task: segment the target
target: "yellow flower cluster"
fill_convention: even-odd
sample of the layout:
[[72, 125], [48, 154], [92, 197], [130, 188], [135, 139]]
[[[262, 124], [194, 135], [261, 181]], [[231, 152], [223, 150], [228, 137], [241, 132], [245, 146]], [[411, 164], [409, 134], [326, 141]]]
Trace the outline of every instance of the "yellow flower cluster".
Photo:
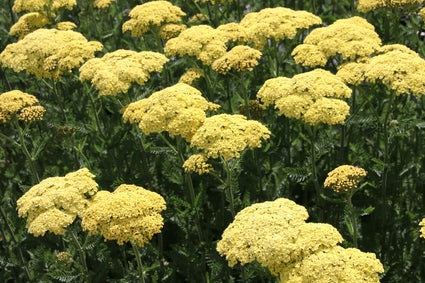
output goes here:
[[153, 1], [138, 5], [132, 9], [129, 15], [131, 19], [124, 23], [122, 27], [123, 32], [130, 31], [133, 37], [137, 37], [141, 36], [148, 31], [150, 27], [154, 26], [158, 27], [165, 23], [175, 23], [181, 21], [181, 18], [186, 15], [180, 8], [167, 1]]
[[69, 173], [63, 177], [53, 177], [45, 179], [38, 184], [34, 186], [17, 201], [18, 216], [27, 218], [26, 228], [28, 228], [28, 232], [36, 236], [42, 236], [48, 231], [60, 235], [65, 234], [65, 228], [73, 222], [77, 215], [81, 218], [91, 201], [87, 198], [97, 193], [98, 184], [92, 179], [96, 176], [90, 173], [88, 169], [84, 168], [77, 171]]
[[346, 249], [339, 246], [336, 246], [330, 249], [325, 249], [307, 256], [303, 260], [292, 265], [280, 273], [280, 281], [289, 283], [310, 282], [344, 282], [348, 283], [355, 282], [380, 282], [379, 277], [379, 273], [385, 272], [383, 266], [374, 253], [366, 253], [354, 248], [350, 248]]
[[236, 42], [240, 44], [243, 44], [247, 42], [248, 37], [246, 28], [242, 26], [238, 23], [232, 22], [233, 23], [229, 23], [221, 25], [217, 27], [217, 30], [222, 32], [224, 33], [224, 37], [226, 41], [231, 41]]
[[183, 165], [184, 170], [187, 172], [195, 172], [199, 174], [200, 175], [210, 172], [214, 170], [211, 164], [208, 164], [207, 161], [208, 159], [205, 154], [201, 153], [202, 154], [195, 154], [191, 156], [187, 159]]
[[163, 219], [160, 212], [166, 209], [166, 205], [162, 196], [138, 186], [123, 184], [118, 187], [113, 193], [106, 191], [100, 191], [93, 197], [93, 201], [83, 215], [81, 225], [84, 230], [88, 230], [90, 235], [99, 233], [107, 240], [116, 240], [120, 246], [125, 242], [137, 243], [141, 247], [152, 238], [154, 234], [160, 233], [163, 226]]
[[185, 83], [191, 85], [192, 85], [192, 83], [202, 77], [204, 77], [204, 74], [202, 70], [198, 68], [190, 68], [180, 77], [179, 82], [180, 83]]
[[200, 13], [193, 15], [188, 21], [187, 23], [190, 24], [197, 24], [208, 21], [208, 16], [204, 14]]
[[232, 68], [239, 72], [252, 71], [254, 67], [258, 65], [258, 59], [262, 56], [261, 52], [248, 46], [239, 45], [234, 47], [223, 56], [213, 62], [211, 66], [213, 70], [222, 74], [227, 74]]
[[171, 56], [175, 56], [177, 55], [182, 56], [186, 55], [193, 56], [202, 61], [206, 65], [210, 65], [217, 59], [223, 56], [227, 50], [225, 33], [206, 25], [197, 25], [189, 28], [183, 31], [175, 38], [170, 39], [166, 44], [164, 50], [165, 54]]
[[82, 81], [91, 80], [91, 82], [99, 91], [99, 96], [112, 95], [119, 93], [126, 93], [133, 82], [144, 85], [149, 78], [151, 72], [161, 72], [165, 63], [169, 61], [164, 55], [156, 52], [146, 51], [138, 52], [120, 49], [116, 51], [105, 54], [102, 58], [94, 58], [87, 61], [80, 69], [80, 80]]
[[32, 32], [37, 29], [41, 28], [49, 24], [50, 24], [50, 22], [48, 18], [44, 15], [40, 13], [36, 12], [32, 12], [24, 15], [20, 17], [18, 21], [10, 28], [9, 34], [12, 35], [19, 35], [19, 39], [21, 39], [26, 35]]
[[342, 79], [323, 69], [316, 69], [312, 71], [296, 75], [292, 79], [284, 78], [276, 78], [267, 80], [257, 94], [257, 97], [267, 106], [275, 103], [275, 107], [280, 110], [280, 114], [285, 116], [303, 120], [307, 123], [314, 125], [319, 123], [323, 123], [331, 125], [338, 124], [342, 124], [349, 113], [349, 105], [344, 101], [339, 98], [350, 98], [352, 90], [345, 85]]
[[18, 90], [13, 90], [0, 95], [0, 123], [5, 123], [10, 120], [13, 114], [18, 114], [18, 119], [26, 121], [30, 121], [41, 120], [45, 110], [42, 106], [33, 106], [39, 102], [35, 96], [28, 94]]
[[181, 32], [187, 29], [187, 26], [183, 24], [166, 24], [160, 27], [160, 36], [165, 40], [169, 40], [169, 39], [177, 37]]
[[59, 79], [64, 73], [69, 72], [74, 68], [78, 67], [88, 58], [93, 58], [95, 52], [99, 51], [103, 48], [102, 44], [96, 41], [88, 41], [82, 34], [72, 31], [61, 31], [54, 29], [39, 29], [24, 37], [24, 38], [16, 43], [8, 44], [0, 55], [0, 63], [4, 66], [12, 69], [16, 72], [25, 71], [30, 74], [34, 74], [39, 78], [48, 78]]
[[191, 146], [203, 150], [207, 157], [217, 158], [221, 155], [225, 161], [235, 158], [239, 158], [241, 153], [246, 147], [253, 148], [261, 147], [261, 141], [269, 138], [271, 133], [264, 125], [257, 121], [251, 120], [247, 120], [245, 116], [239, 115], [220, 114], [207, 118], [191, 139]]
[[328, 177], [326, 179], [323, 186], [331, 189], [338, 193], [341, 192], [349, 192], [353, 190], [357, 189], [359, 182], [367, 175], [367, 171], [361, 168], [348, 165], [342, 165], [328, 173]]
[[64, 22], [60, 22], [56, 24], [55, 28], [59, 30], [67, 31], [68, 30], [72, 30], [78, 27], [77, 26], [75, 23], [67, 21]]
[[171, 137], [179, 135], [189, 141], [197, 130], [203, 123], [206, 118], [205, 111], [209, 109], [214, 110], [218, 109], [219, 105], [207, 101], [202, 95], [200, 91], [184, 83], [179, 83], [175, 85], [154, 93], [149, 97], [130, 104], [126, 108], [123, 114], [124, 122], [137, 123], [144, 133], [148, 135], [153, 132], [160, 132], [167, 131]]
[[112, 2], [115, 2], [115, 0], [95, 0], [93, 3], [93, 7], [99, 9], [105, 9], [109, 7]]
[[392, 7], [398, 8], [412, 6], [417, 7], [423, 3], [423, 0], [358, 0], [357, 5], [357, 10], [360, 12], [365, 13], [371, 10], [375, 10], [381, 8], [394, 8]]
[[56, 257], [58, 262], [62, 264], [69, 264], [73, 262], [72, 255], [70, 253], [66, 252], [61, 252], [56, 255]]
[[425, 238], [425, 218], [423, 218], [421, 222], [420, 221], [419, 225], [422, 226], [420, 230], [421, 234], [420, 237]]
[[354, 59], [361, 57], [368, 56], [379, 49], [381, 42], [378, 34], [374, 31], [374, 27], [364, 19], [358, 16], [347, 19], [341, 19], [326, 27], [314, 29], [305, 39], [303, 44], [299, 45], [293, 50], [292, 55], [296, 63], [311, 67], [321, 66], [325, 66], [329, 58], [332, 56], [340, 55], [343, 60]]
[[425, 21], [425, 8], [422, 8], [418, 13], [419, 16], [421, 17], [422, 21]]
[[43, 11], [47, 8], [54, 10], [65, 9], [72, 10], [75, 5], [77, 5], [77, 4], [76, 0], [15, 0], [12, 10], [17, 13], [22, 12], [20, 11], [41, 12]]
[[364, 59], [357, 62], [352, 62], [342, 65], [337, 74], [346, 82], [357, 85], [364, 81], [375, 83], [380, 81], [390, 89], [395, 91], [396, 95], [408, 94], [412, 94], [419, 97], [425, 94], [425, 84], [422, 79], [425, 75], [425, 60], [420, 57], [417, 53], [402, 45], [397, 44], [384, 46], [379, 50], [378, 55], [371, 58]]
[[304, 11], [295, 11], [288, 8], [280, 7], [274, 8], [267, 8], [257, 12], [253, 12], [249, 13], [241, 20], [240, 25], [246, 29], [247, 41], [254, 44], [255, 49], [262, 50], [268, 39], [273, 39], [276, 41], [287, 38], [291, 39], [294, 38], [299, 30], [309, 28], [310, 26], [322, 24], [321, 19], [311, 13]]

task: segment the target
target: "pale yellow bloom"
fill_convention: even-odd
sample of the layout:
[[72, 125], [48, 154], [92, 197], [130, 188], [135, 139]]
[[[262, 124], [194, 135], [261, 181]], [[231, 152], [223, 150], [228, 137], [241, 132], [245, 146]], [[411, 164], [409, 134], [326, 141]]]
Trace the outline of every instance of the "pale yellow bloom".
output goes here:
[[421, 17], [422, 21], [425, 21], [425, 8], [422, 8], [418, 13], [419, 16]]
[[186, 172], [195, 172], [199, 174], [200, 175], [214, 171], [214, 170], [211, 164], [207, 163], [208, 159], [205, 155], [205, 154], [200, 153], [202, 154], [196, 154], [191, 156], [184, 162], [183, 167]]
[[104, 9], [108, 8], [111, 4], [111, 3], [117, 1], [115, 0], [95, 0], [93, 3], [93, 7], [99, 9]]
[[198, 129], [202, 125], [206, 118], [205, 112], [209, 109], [215, 110], [220, 106], [207, 101], [202, 95], [200, 91], [184, 83], [179, 83], [175, 85], [154, 93], [149, 97], [130, 104], [125, 109], [123, 116], [124, 122], [137, 123], [142, 130], [144, 134], [148, 135], [153, 132], [160, 132], [167, 131], [171, 137], [179, 135], [189, 141]]
[[161, 72], [165, 63], [169, 61], [164, 55], [156, 52], [146, 51], [138, 52], [120, 49], [116, 51], [105, 54], [102, 58], [94, 58], [87, 61], [80, 69], [80, 81], [90, 80], [93, 85], [99, 90], [99, 96], [112, 95], [119, 93], [126, 93], [134, 82], [143, 85], [147, 82], [150, 77], [150, 73], [155, 72]]
[[323, 186], [331, 189], [338, 193], [350, 192], [353, 190], [357, 189], [359, 182], [367, 175], [367, 171], [362, 168], [356, 167], [349, 165], [342, 165], [328, 173], [328, 177], [326, 179]]
[[10, 120], [14, 113], [18, 114], [18, 119], [26, 121], [30, 121], [41, 120], [45, 110], [42, 106], [34, 106], [38, 103], [38, 99], [34, 96], [23, 92], [18, 90], [14, 90], [12, 91], [6, 92], [0, 95], [0, 123], [5, 123]]
[[88, 198], [97, 192], [98, 184], [92, 179], [96, 176], [90, 173], [88, 169], [84, 168], [74, 172], [69, 173], [64, 177], [53, 177], [45, 179], [38, 184], [34, 186], [17, 201], [18, 216], [27, 218], [26, 229], [35, 236], [42, 236], [48, 231], [59, 235], [63, 235], [67, 226], [73, 222], [77, 216], [82, 217], [90, 202]]
[[339, 99], [329, 98], [324, 97], [317, 100], [312, 104], [308, 108], [306, 112], [304, 113], [303, 118], [304, 121], [309, 124], [314, 125], [321, 123], [330, 125], [343, 124], [345, 120], [346, 116], [348, 116], [350, 107], [345, 101]]
[[187, 29], [187, 26], [183, 24], [166, 24], [160, 27], [160, 36], [165, 40], [169, 40], [169, 39], [177, 37], [181, 32]]
[[425, 238], [425, 218], [423, 218], [421, 222], [420, 221], [419, 225], [422, 226], [420, 230], [421, 235], [420, 236], [420, 237]]
[[217, 158], [221, 156], [227, 161], [233, 158], [239, 158], [242, 151], [249, 146], [250, 149], [261, 147], [261, 141], [270, 138], [271, 132], [263, 125], [259, 121], [247, 120], [245, 116], [239, 115], [220, 114], [207, 118], [191, 139], [191, 147], [196, 147], [204, 152], [207, 157]]
[[248, 46], [237, 45], [229, 51], [223, 56], [213, 62], [211, 66], [213, 70], [218, 72], [222, 74], [227, 74], [231, 69], [235, 69], [237, 72], [252, 71], [254, 67], [259, 64], [258, 59], [262, 56], [261, 52]]
[[189, 20], [187, 23], [190, 24], [197, 24], [205, 22], [209, 21], [208, 20], [208, 16], [204, 14], [200, 13], [193, 15]]
[[239, 44], [243, 44], [247, 42], [248, 35], [247, 34], [246, 28], [239, 24], [240, 23], [236, 23], [232, 23], [224, 24], [217, 27], [217, 30], [223, 32], [226, 41], [231, 41], [235, 42]]
[[21, 110], [18, 116], [17, 116], [19, 120], [21, 120], [27, 122], [37, 121], [42, 120], [43, 116], [46, 111], [44, 107], [39, 105], [37, 106], [29, 106], [22, 109]]
[[192, 85], [192, 83], [202, 77], [204, 77], [204, 74], [202, 70], [198, 68], [190, 68], [180, 77], [179, 82], [180, 83], [185, 83], [189, 85]]
[[67, 21], [63, 22], [60, 22], [56, 24], [56, 29], [61, 30], [72, 30], [77, 28], [77, 25], [75, 23]]
[[19, 18], [18, 22], [15, 23], [10, 29], [9, 34], [12, 35], [19, 35], [20, 40], [21, 39], [26, 35], [37, 29], [38, 29], [50, 24], [50, 22], [48, 18], [44, 15], [40, 13], [36, 12], [32, 12], [24, 15]]
[[66, 9], [71, 10], [72, 10], [75, 5], [77, 5], [76, 0], [15, 0], [14, 4], [12, 8], [14, 12], [18, 13], [26, 10], [32, 12], [42, 12], [48, 7], [52, 10]]
[[374, 10], [382, 8], [405, 8], [410, 6], [413, 7], [417, 7], [423, 3], [423, 0], [358, 0], [357, 5], [357, 10], [364, 13], [370, 11], [370, 10]]
[[153, 26], [159, 27], [165, 23], [175, 23], [181, 21], [182, 17], [186, 15], [180, 8], [167, 1], [153, 1], [138, 5], [132, 9], [129, 15], [131, 19], [123, 24], [122, 28], [123, 32], [130, 31], [133, 37], [138, 37], [145, 33]]

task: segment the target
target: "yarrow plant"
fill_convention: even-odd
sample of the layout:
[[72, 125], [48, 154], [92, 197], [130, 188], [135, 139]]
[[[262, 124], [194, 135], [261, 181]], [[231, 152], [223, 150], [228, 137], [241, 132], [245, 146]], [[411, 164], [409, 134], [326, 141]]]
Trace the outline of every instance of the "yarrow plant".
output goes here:
[[201, 78], [205, 76], [204, 75], [203, 71], [199, 68], [190, 68], [180, 77], [179, 82], [180, 83], [184, 83], [190, 85], [191, 85], [196, 81]]
[[261, 52], [248, 46], [244, 46], [238, 45], [233, 48], [229, 51], [223, 56], [213, 62], [211, 66], [213, 70], [219, 72], [217, 73], [226, 74], [232, 69], [236, 70], [237, 72], [252, 71], [254, 67], [259, 64], [258, 60], [262, 54]]
[[6, 92], [0, 95], [0, 122], [5, 123], [11, 119], [14, 114], [16, 114], [18, 119], [27, 122], [36, 121], [41, 120], [46, 110], [42, 106], [36, 105], [39, 101], [35, 96], [28, 94], [18, 90], [14, 90], [12, 91]]
[[370, 11], [373, 10], [384, 8], [398, 8], [417, 7], [423, 3], [423, 0], [370, 0], [359, 0], [357, 3], [357, 10], [360, 12], [365, 13]]
[[55, 10], [64, 9], [72, 10], [77, 4], [76, 0], [15, 0], [12, 8], [14, 12], [18, 13], [22, 11], [39, 12], [45, 11], [47, 9]]
[[26, 35], [32, 32], [37, 29], [41, 28], [47, 25], [51, 24], [51, 23], [47, 17], [41, 13], [37, 12], [33, 12], [24, 15], [21, 17], [19, 19], [10, 29], [9, 34], [12, 35], [18, 35], [20, 40], [21, 39]]
[[362, 168], [357, 167], [349, 165], [342, 165], [328, 173], [328, 176], [324, 182], [324, 186], [333, 190], [338, 193], [348, 193], [358, 188], [359, 183], [368, 173]]

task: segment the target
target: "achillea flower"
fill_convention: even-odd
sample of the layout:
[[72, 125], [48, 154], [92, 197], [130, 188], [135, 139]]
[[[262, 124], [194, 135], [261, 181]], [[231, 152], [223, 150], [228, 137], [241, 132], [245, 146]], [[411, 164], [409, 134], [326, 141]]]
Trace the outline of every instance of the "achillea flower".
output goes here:
[[57, 261], [61, 264], [67, 265], [72, 263], [73, 261], [72, 255], [70, 253], [66, 252], [61, 252], [56, 255]]
[[309, 28], [310, 26], [322, 24], [322, 22], [320, 18], [306, 11], [295, 11], [288, 8], [280, 7], [274, 8], [267, 8], [257, 12], [253, 12], [249, 13], [241, 20], [240, 25], [245, 28], [247, 35], [247, 41], [254, 44], [255, 49], [262, 50], [268, 39], [273, 39], [277, 41], [287, 38], [291, 39], [294, 38], [299, 30]]
[[43, 12], [44, 10], [48, 8], [52, 10], [66, 9], [71, 10], [72, 10], [75, 5], [77, 5], [77, 4], [76, 0], [15, 0], [12, 10], [17, 13], [18, 13], [22, 11], [39, 12]]
[[328, 177], [326, 179], [323, 186], [331, 189], [338, 193], [346, 193], [351, 191], [357, 189], [359, 182], [367, 175], [367, 171], [361, 168], [348, 165], [342, 165], [328, 173]]
[[349, 105], [344, 101], [338, 99], [343, 98], [350, 98], [352, 90], [345, 85], [342, 79], [323, 69], [316, 69], [312, 71], [296, 75], [292, 79], [284, 78], [276, 78], [267, 80], [256, 96], [263, 101], [266, 106], [275, 103], [275, 107], [280, 110], [280, 114], [285, 116], [303, 120], [307, 123], [311, 124], [324, 123], [332, 125], [343, 123], [346, 116], [349, 115]]
[[305, 38], [303, 44], [299, 45], [293, 50], [292, 55], [296, 63], [311, 67], [324, 66], [330, 57], [340, 55], [343, 60], [353, 60], [359, 57], [369, 56], [380, 48], [381, 42], [378, 34], [374, 31], [374, 27], [364, 19], [359, 17], [351, 17], [353, 18], [337, 20], [329, 26], [315, 29]]
[[119, 93], [126, 93], [133, 82], [144, 85], [150, 77], [150, 72], [161, 72], [165, 63], [169, 61], [164, 55], [156, 52], [146, 51], [138, 52], [120, 49], [120, 50], [105, 54], [102, 58], [94, 58], [87, 61], [80, 69], [80, 81], [92, 80], [90, 81], [99, 91], [99, 96], [112, 95]]
[[160, 132], [167, 131], [171, 137], [179, 135], [189, 141], [198, 129], [202, 125], [206, 118], [205, 111], [209, 109], [214, 110], [218, 109], [219, 105], [207, 101], [198, 90], [184, 83], [179, 83], [175, 85], [154, 93], [149, 97], [130, 104], [125, 110], [123, 116], [125, 122], [137, 123], [142, 130], [144, 134], [148, 135], [153, 132]]
[[24, 15], [19, 18], [18, 22], [15, 23], [10, 29], [9, 34], [12, 35], [19, 35], [19, 39], [21, 39], [26, 35], [34, 31], [35, 30], [43, 27], [50, 24], [50, 22], [48, 18], [44, 15], [40, 13], [36, 12], [32, 12]]
[[423, 218], [421, 222], [420, 221], [419, 225], [422, 226], [420, 230], [421, 234], [420, 237], [425, 238], [425, 218]]
[[65, 31], [68, 30], [72, 30], [77, 28], [77, 25], [75, 23], [68, 21], [64, 21], [66, 22], [61, 22], [57, 23], [55, 27], [56, 27], [56, 29]]
[[119, 245], [123, 245], [126, 242], [137, 243], [141, 247], [152, 238], [154, 234], [160, 233], [163, 226], [163, 219], [160, 212], [166, 209], [166, 205], [162, 196], [154, 192], [149, 191], [139, 186], [122, 184], [112, 193], [105, 191], [100, 191], [93, 197], [93, 201], [83, 215], [81, 225], [84, 230], [88, 230], [90, 235], [100, 233], [107, 240], [116, 240]]
[[97, 192], [98, 185], [93, 179], [95, 176], [89, 172], [85, 167], [75, 172], [68, 173], [65, 177], [53, 177], [45, 179], [38, 184], [34, 186], [17, 201], [17, 208], [19, 216], [27, 218], [26, 229], [35, 236], [42, 236], [47, 232], [51, 232], [62, 236], [65, 232], [65, 228], [71, 224], [77, 216], [82, 217], [90, 202], [88, 198]]
[[192, 83], [202, 77], [204, 77], [204, 74], [202, 70], [198, 68], [190, 68], [180, 77], [179, 82], [180, 83], [185, 83], [189, 85], [192, 85]]
[[360, 12], [365, 13], [371, 10], [374, 10], [382, 8], [400, 8], [404, 7], [405, 8], [409, 6], [413, 7], [417, 7], [423, 3], [423, 0], [358, 0], [357, 5], [357, 10]]
[[177, 55], [182, 56], [186, 55], [193, 56], [202, 61], [206, 65], [210, 65], [217, 59], [223, 56], [227, 50], [225, 33], [206, 25], [200, 25], [198, 26], [194, 26], [187, 29], [180, 33], [178, 37], [168, 40], [165, 46], [164, 51], [166, 55], [173, 56]]
[[245, 116], [239, 115], [220, 114], [207, 118], [191, 139], [191, 147], [196, 147], [204, 152], [207, 157], [217, 158], [221, 156], [227, 161], [233, 158], [239, 158], [241, 153], [246, 147], [253, 148], [261, 147], [261, 141], [269, 138], [271, 133], [264, 125], [257, 121], [251, 120], [247, 120]]
[[[35, 96], [22, 92], [18, 90], [13, 90], [0, 95], [0, 123], [5, 123], [11, 119], [12, 115], [16, 113], [18, 115], [18, 119], [26, 121], [30, 121], [41, 120], [45, 110], [42, 106], [35, 106], [39, 101]], [[37, 108], [30, 108], [35, 107]]]
[[177, 37], [181, 32], [187, 29], [187, 26], [183, 24], [166, 24], [160, 27], [160, 36], [165, 40], [169, 40], [169, 39]]
[[197, 24], [205, 22], [209, 21], [208, 20], [208, 16], [204, 14], [200, 13], [193, 15], [189, 20], [187, 23], [190, 24]]
[[99, 51], [103, 48], [102, 44], [96, 41], [88, 41], [82, 34], [72, 31], [61, 31], [54, 29], [39, 29], [24, 37], [24, 38], [16, 43], [8, 44], [0, 55], [0, 63], [5, 67], [12, 68], [16, 73], [24, 70], [29, 74], [33, 74], [40, 78], [48, 78], [59, 79], [66, 73], [71, 72], [73, 68], [79, 67], [87, 58], [93, 58], [95, 52]]
[[252, 71], [254, 67], [259, 64], [258, 60], [262, 54], [261, 52], [248, 46], [244, 46], [238, 45], [233, 48], [229, 51], [223, 56], [213, 62], [211, 66], [213, 70], [218, 72], [222, 74], [227, 74], [231, 69], [235, 69], [238, 72]]
[[339, 246], [336, 246], [330, 249], [324, 249], [318, 252], [305, 257], [301, 261], [294, 264], [283, 269], [280, 274], [280, 281], [289, 283], [302, 282], [379, 282], [379, 273], [385, 272], [383, 266], [373, 253], [366, 253], [354, 248], [345, 249]]
[[247, 42], [248, 35], [247, 34], [246, 28], [242, 26], [238, 23], [232, 23], [224, 24], [217, 27], [217, 30], [223, 32], [226, 42], [231, 41], [235, 42], [239, 44], [243, 44]]
[[93, 7], [99, 9], [105, 9], [109, 7], [112, 2], [115, 2], [115, 0], [95, 0], [93, 3]]
[[191, 156], [187, 159], [183, 165], [184, 170], [187, 172], [195, 172], [199, 174], [200, 175], [214, 171], [214, 170], [211, 164], [207, 163], [208, 159], [205, 154], [200, 153], [202, 154], [196, 154]]
[[123, 32], [130, 31], [133, 37], [139, 37], [143, 34], [147, 32], [150, 28], [154, 26], [159, 27], [165, 23], [175, 23], [181, 21], [182, 17], [186, 15], [180, 8], [167, 1], [153, 1], [138, 5], [132, 9], [129, 15], [131, 19], [123, 24], [122, 28]]

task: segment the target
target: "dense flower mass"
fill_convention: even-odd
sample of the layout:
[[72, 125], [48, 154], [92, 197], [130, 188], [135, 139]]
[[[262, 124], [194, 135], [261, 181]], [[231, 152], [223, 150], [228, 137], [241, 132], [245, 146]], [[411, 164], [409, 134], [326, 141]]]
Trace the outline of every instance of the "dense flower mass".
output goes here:
[[160, 212], [166, 209], [166, 205], [162, 196], [138, 186], [123, 184], [118, 187], [113, 193], [106, 191], [100, 191], [93, 197], [93, 201], [85, 212], [82, 218], [82, 226], [83, 230], [88, 230], [90, 235], [100, 233], [107, 240], [116, 240], [119, 245], [123, 245], [126, 242], [136, 243], [141, 247], [152, 238], [154, 234], [160, 233], [163, 226], [163, 219]]
[[74, 172], [69, 173], [63, 177], [53, 177], [45, 179], [38, 184], [34, 186], [17, 201], [18, 216], [27, 218], [26, 228], [28, 228], [28, 232], [36, 236], [43, 236], [47, 231], [60, 235], [65, 234], [65, 228], [73, 222], [77, 216], [82, 217], [90, 202], [88, 198], [97, 192], [98, 184], [92, 179], [96, 176], [90, 173], [88, 169], [84, 168]]
[[191, 141], [191, 147], [196, 147], [201, 150], [203, 150], [207, 157], [217, 158], [221, 155], [225, 161], [235, 158], [239, 158], [241, 153], [246, 147], [253, 148], [261, 147], [261, 141], [269, 138], [271, 133], [264, 125], [257, 121], [251, 120], [247, 120], [245, 116], [239, 115], [220, 114], [207, 118], [199, 129], [195, 133]]
[[381, 8], [397, 8], [406, 7], [410, 6], [417, 7], [423, 3], [423, 0], [358, 0], [357, 5], [357, 10], [364, 13], [369, 11], [371, 10], [375, 10]]
[[165, 63], [170, 60], [160, 53], [148, 51], [137, 52], [133, 51], [121, 49], [113, 52], [108, 53], [101, 58], [94, 58], [87, 61], [80, 69], [80, 80], [83, 81], [90, 80], [93, 85], [99, 90], [99, 96], [112, 95], [119, 93], [126, 93], [133, 82], [144, 85], [149, 78], [151, 72], [161, 72]]
[[43, 11], [47, 8], [54, 10], [65, 9], [72, 10], [75, 5], [77, 5], [77, 4], [76, 0], [15, 0], [12, 10], [17, 13], [22, 12], [20, 11], [41, 12]]
[[33, 74], [40, 78], [48, 78], [59, 79], [64, 73], [71, 72], [72, 69], [78, 67], [88, 58], [93, 58], [95, 53], [103, 48], [102, 44], [96, 41], [89, 41], [81, 34], [74, 31], [60, 31], [56, 29], [39, 29], [24, 37], [24, 38], [16, 43], [8, 44], [0, 55], [0, 63], [5, 67], [12, 68], [16, 73], [25, 70], [28, 74]]
[[420, 237], [425, 238], [425, 218], [423, 218], [421, 222], [420, 221], [419, 225], [422, 226], [420, 230], [421, 235], [420, 236]]
[[187, 159], [183, 165], [184, 170], [187, 172], [195, 172], [199, 174], [200, 175], [213, 171], [213, 168], [211, 164], [207, 163], [208, 157], [207, 159], [206, 155], [201, 153], [202, 154], [196, 154], [191, 156]]
[[12, 35], [19, 35], [20, 40], [21, 39], [26, 35], [32, 32], [37, 29], [41, 28], [49, 24], [50, 24], [50, 22], [48, 18], [44, 15], [40, 13], [36, 12], [32, 12], [24, 15], [21, 17], [19, 19], [10, 29], [9, 34]]
[[16, 113], [19, 119], [27, 122], [32, 121], [41, 120], [45, 110], [42, 106], [37, 106], [38, 100], [35, 96], [22, 92], [18, 90], [13, 90], [0, 95], [0, 123], [5, 123], [11, 119], [12, 115]]
[[204, 77], [203, 71], [199, 68], [190, 68], [180, 77], [179, 82], [180, 83], [185, 83], [191, 85], [192, 85], [193, 82], [201, 78], [202, 77]]
[[284, 78], [276, 78], [267, 80], [256, 96], [267, 106], [275, 103], [275, 107], [280, 110], [280, 114], [285, 116], [303, 120], [307, 123], [314, 125], [319, 123], [323, 123], [331, 125], [338, 124], [342, 124], [349, 113], [349, 105], [344, 101], [339, 98], [349, 98], [351, 95], [351, 89], [344, 84], [343, 80], [329, 72], [322, 69], [316, 69], [312, 71], [296, 75], [292, 79]]
[[322, 23], [321, 19], [311, 13], [304, 11], [295, 11], [288, 8], [280, 7], [275, 8], [267, 8], [257, 12], [253, 12], [249, 13], [241, 20], [240, 25], [245, 28], [247, 36], [247, 41], [254, 44], [254, 48], [261, 50], [265, 45], [268, 39], [272, 39], [276, 41], [287, 38], [293, 39], [299, 30], [308, 28], [314, 25], [318, 25]]
[[333, 190], [338, 193], [339, 192], [349, 192], [356, 189], [360, 181], [367, 175], [367, 171], [361, 168], [348, 165], [342, 165], [328, 173], [328, 176], [325, 181], [324, 186]]
[[303, 44], [299, 45], [293, 50], [292, 55], [296, 63], [311, 67], [324, 66], [330, 57], [340, 55], [343, 60], [353, 60], [359, 57], [368, 56], [379, 49], [381, 42], [378, 34], [374, 31], [374, 27], [364, 19], [359, 17], [354, 17], [347, 19], [341, 19], [326, 27], [318, 28], [314, 29], [305, 39]]
[[67, 21], [63, 22], [60, 22], [55, 25], [55, 28], [59, 30], [65, 31], [69, 30], [73, 30], [77, 28], [77, 25], [75, 23]]
[[122, 28], [123, 32], [130, 31], [133, 37], [138, 37], [147, 32], [153, 25], [158, 27], [165, 23], [175, 23], [181, 21], [182, 17], [186, 15], [180, 8], [167, 1], [153, 1], [138, 5], [132, 9], [129, 15], [131, 19], [123, 24]]
[[235, 69], [237, 72], [252, 71], [254, 67], [259, 64], [258, 60], [262, 54], [261, 52], [248, 46], [244, 46], [238, 45], [233, 48], [229, 51], [222, 57], [214, 61], [211, 66], [213, 70], [225, 75], [227, 73], [232, 69]]
[[217, 27], [217, 30], [223, 32], [225, 40], [228, 42], [229, 41], [235, 42], [239, 44], [243, 44], [247, 42], [248, 37], [246, 28], [242, 26], [238, 23], [232, 22], [233, 23], [229, 23], [221, 25]]
[[125, 122], [137, 123], [144, 133], [148, 135], [153, 132], [160, 132], [167, 131], [172, 136], [180, 135], [189, 142], [194, 134], [203, 123], [206, 118], [205, 111], [209, 109], [214, 110], [220, 106], [207, 101], [198, 90], [184, 83], [179, 83], [175, 85], [154, 93], [148, 98], [129, 104], [125, 110], [123, 116]]
[[178, 37], [170, 39], [166, 44], [164, 50], [165, 54], [171, 56], [175, 56], [177, 55], [182, 56], [186, 55], [193, 56], [202, 61], [206, 65], [210, 65], [217, 59], [223, 56], [227, 50], [225, 33], [206, 25], [200, 25], [191, 27], [181, 32]]
[[160, 27], [160, 36], [165, 40], [169, 40], [169, 39], [177, 37], [181, 32], [187, 29], [187, 26], [183, 24], [166, 24]]
[[93, 7], [100, 9], [105, 9], [109, 7], [112, 2], [115, 2], [115, 0], [95, 0], [93, 3]]

